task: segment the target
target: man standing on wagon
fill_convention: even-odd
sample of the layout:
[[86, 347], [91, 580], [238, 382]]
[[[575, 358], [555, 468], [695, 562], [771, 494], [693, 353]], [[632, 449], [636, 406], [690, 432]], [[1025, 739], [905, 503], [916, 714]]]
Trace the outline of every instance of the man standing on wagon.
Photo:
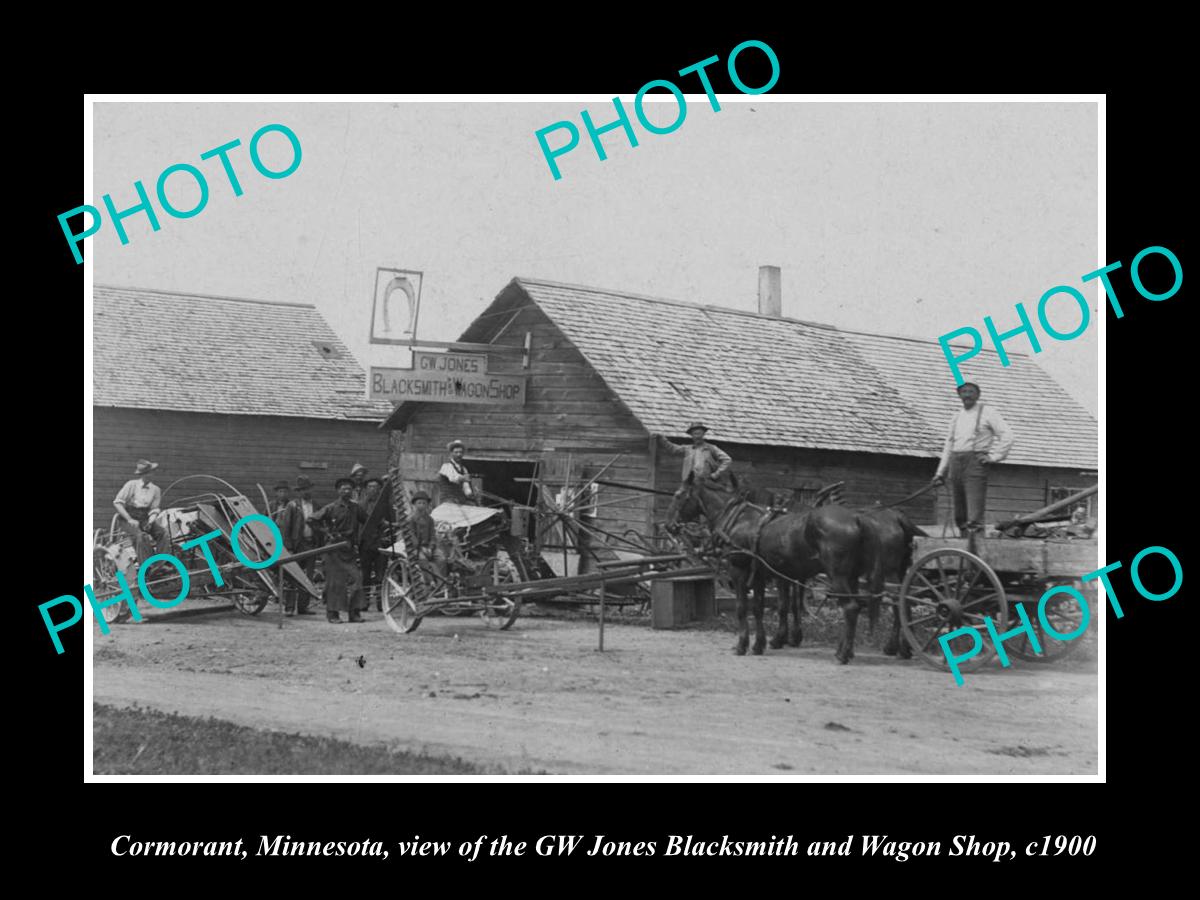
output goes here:
[[365, 603], [357, 550], [361, 528], [367, 516], [361, 507], [350, 498], [355, 483], [350, 477], [340, 477], [335, 484], [339, 497], [309, 518], [309, 524], [320, 526], [325, 530], [328, 544], [348, 541], [350, 546], [324, 554], [325, 578], [324, 597], [328, 622], [341, 624], [340, 611], [347, 611], [350, 623], [363, 622], [362, 613]]
[[964, 538], [983, 531], [987, 484], [990, 469], [1005, 459], [1013, 446], [1015, 438], [1011, 428], [996, 409], [978, 402], [981, 394], [980, 388], [972, 382], [965, 382], [956, 389], [964, 408], [952, 416], [938, 468], [932, 484], [941, 485], [949, 478], [953, 502], [955, 523]]

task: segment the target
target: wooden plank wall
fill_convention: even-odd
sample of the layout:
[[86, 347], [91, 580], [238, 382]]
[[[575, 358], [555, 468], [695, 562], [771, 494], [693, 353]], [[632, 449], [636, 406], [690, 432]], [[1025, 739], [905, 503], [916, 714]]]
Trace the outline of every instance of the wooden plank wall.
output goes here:
[[[1016, 466], [1000, 464], [989, 476], [987, 499], [987, 522], [994, 522], [1036, 510], [1049, 504], [1049, 487], [1071, 487], [1081, 490], [1096, 483], [1098, 479], [1096, 473], [1082, 473], [1077, 469], [1059, 469], [1046, 467]], [[938, 521], [953, 522], [949, 489], [941, 489], [938, 499]]]
[[[852, 507], [899, 501], [928, 483], [936, 469], [937, 460], [845, 452], [755, 447], [729, 444], [722, 447], [732, 456], [739, 477], [752, 479], [755, 485], [778, 489], [819, 486], [845, 480], [845, 502]], [[996, 521], [1046, 506], [1049, 486], [1084, 488], [1096, 482], [1096, 476], [1070, 469], [1000, 465], [989, 479], [987, 520]], [[941, 488], [905, 505], [906, 512], [919, 524], [953, 522], [948, 488]], [[680, 457], [661, 453], [658, 470], [659, 486], [667, 490], [679, 485]], [[665, 518], [670, 498], [658, 498], [654, 514], [660, 519]]]
[[[936, 461], [836, 451], [823, 451], [728, 444], [716, 443], [734, 459], [733, 470], [743, 482], [776, 490], [813, 489], [838, 481], [845, 481], [844, 496], [847, 505], [860, 506], [898, 501], [928, 483], [936, 466]], [[682, 457], [669, 453], [660, 453], [658, 473], [660, 488], [673, 489], [679, 485]], [[914, 520], [930, 522], [934, 515], [933, 498], [927, 494], [906, 507]], [[670, 498], [660, 498], [656, 504], [656, 516], [665, 518]]]
[[[163, 489], [182, 475], [201, 473], [215, 475], [232, 483], [259, 507], [262, 499], [254, 483], [261, 483], [273, 498], [272, 485], [282, 478], [294, 483], [296, 476], [306, 473], [314, 483], [314, 500], [321, 504], [335, 499], [333, 480], [359, 461], [375, 475], [385, 473], [389, 436], [374, 423], [259, 416], [242, 416], [95, 407], [94, 412], [93, 459], [94, 487], [93, 526], [107, 529], [114, 513], [112, 501], [120, 487], [132, 476], [135, 460], [145, 457], [160, 463], [155, 480]], [[195, 485], [195, 492], [221, 489], [217, 482], [199, 481], [183, 483], [166, 497], [167, 504], [189, 485]], [[323, 469], [300, 469], [301, 462], [325, 464]]]

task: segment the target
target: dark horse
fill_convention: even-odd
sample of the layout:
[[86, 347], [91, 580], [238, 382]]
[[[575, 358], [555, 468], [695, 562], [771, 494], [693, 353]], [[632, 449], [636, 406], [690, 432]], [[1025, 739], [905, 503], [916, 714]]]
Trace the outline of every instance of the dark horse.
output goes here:
[[[764, 578], [775, 580], [779, 600], [780, 618], [779, 627], [768, 643], [772, 649], [778, 649], [787, 644], [793, 647], [799, 647], [804, 639], [800, 616], [804, 611], [805, 584], [785, 577], [780, 577], [765, 571]], [[733, 491], [739, 493], [740, 497], [769, 514], [775, 510], [787, 510], [795, 499], [791, 492], [740, 484], [736, 476], [730, 471]], [[679, 491], [676, 496], [678, 502], [673, 504], [668, 525], [672, 528], [678, 523], [694, 522], [703, 518], [703, 511], [697, 498], [697, 492]], [[722, 490], [713, 484], [711, 489], [715, 491]], [[788, 612], [792, 611], [790, 630]]]
[[[859, 512], [860, 519], [871, 533], [872, 573], [870, 577], [869, 590], [880, 592], [886, 579], [901, 581], [912, 563], [912, 537], [917, 536], [926, 536], [926, 532], [914, 524], [903, 512], [893, 508], [873, 507]], [[911, 647], [899, 637], [899, 601], [897, 597], [893, 610], [891, 634], [882, 651], [887, 655], [898, 655], [903, 659], [911, 658]]]
[[749, 589], [753, 588], [755, 598], [754, 613], [756, 629], [753, 653], [762, 654], [767, 643], [764, 626], [764, 584], [767, 577], [792, 579], [800, 583], [822, 571], [831, 578], [831, 592], [837, 596], [845, 617], [842, 637], [836, 654], [839, 661], [846, 664], [853, 656], [854, 638], [860, 606], [857, 583], [868, 565], [872, 536], [856, 514], [838, 505], [773, 514], [743, 497], [711, 483], [697, 482], [691, 475], [672, 500], [667, 523], [669, 528], [677, 524], [685, 507], [694, 503], [707, 521], [715, 541], [732, 549], [727, 558], [737, 598], [738, 636], [735, 650], [740, 656], [746, 653], [749, 643], [747, 611]]

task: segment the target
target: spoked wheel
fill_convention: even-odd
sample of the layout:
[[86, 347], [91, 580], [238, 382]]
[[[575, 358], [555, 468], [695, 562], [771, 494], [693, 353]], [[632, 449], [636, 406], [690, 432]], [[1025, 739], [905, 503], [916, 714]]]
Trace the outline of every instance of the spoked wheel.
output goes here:
[[[1065, 657], [1076, 650], [1081, 642], [1078, 638], [1065, 640], [1051, 636], [1043, 627], [1037, 612], [1040, 598], [1021, 601], [1041, 648], [1041, 653], [1034, 652], [1032, 641], [1025, 631], [1005, 644], [1005, 648], [1009, 655], [1025, 661], [1040, 663], [1051, 662]], [[1045, 604], [1044, 615], [1051, 628], [1059, 634], [1074, 634], [1082, 623], [1084, 614], [1075, 598], [1065, 592], [1053, 595]], [[1060, 582], [1079, 588], [1081, 583], [1073, 581]], [[1048, 590], [1055, 584], [1047, 583], [1044, 590]]]
[[231, 598], [238, 611], [248, 616], [256, 616], [265, 608], [271, 596], [264, 590], [246, 590], [232, 594]]
[[521, 599], [498, 595], [489, 597], [484, 603], [480, 615], [487, 627], [502, 630], [508, 630], [518, 617], [521, 607]]
[[381, 587], [384, 616], [390, 627], [396, 632], [406, 634], [415, 631], [419, 626], [424, 613], [419, 610], [409, 583], [407, 561], [398, 558], [390, 563], [385, 573]]
[[958, 662], [958, 670], [966, 672], [978, 669], [991, 659], [994, 649], [985, 625], [985, 617], [990, 617], [996, 630], [1001, 633], [1007, 630], [1008, 606], [1003, 586], [995, 572], [979, 557], [966, 551], [953, 548], [944, 548], [929, 552], [915, 561], [903, 580], [898, 601], [901, 631], [911, 648], [925, 664], [943, 671], [949, 671], [948, 653], [960, 658], [971, 652], [976, 641], [969, 633], [952, 638], [944, 652], [940, 637], [961, 628], [969, 628], [975, 631], [982, 646], [977, 655]]
[[[116, 578], [117, 566], [102, 548], [96, 547], [94, 551], [93, 591], [98, 595], [105, 594], [118, 590], [120, 586]], [[101, 611], [106, 624], [119, 624], [128, 620], [131, 616], [127, 603], [123, 600], [117, 603], [104, 606]]]
[[[484, 599], [480, 615], [487, 627], [505, 631], [512, 626], [519, 614], [521, 607], [521, 599], [498, 594], [493, 594]], [[511, 584], [520, 578], [518, 567], [512, 564], [501, 565], [500, 560], [493, 560], [493, 584]]]

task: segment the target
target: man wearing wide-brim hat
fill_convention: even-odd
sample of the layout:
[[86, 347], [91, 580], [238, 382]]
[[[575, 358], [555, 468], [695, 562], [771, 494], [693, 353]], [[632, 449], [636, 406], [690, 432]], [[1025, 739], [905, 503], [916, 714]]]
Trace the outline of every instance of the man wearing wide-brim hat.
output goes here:
[[731, 457], [718, 447], [707, 442], [706, 437], [708, 429], [702, 422], [697, 421], [690, 423], [686, 431], [692, 441], [691, 445], [678, 445], [668, 440], [662, 434], [657, 436], [661, 446], [669, 452], [684, 456], [680, 480], [686, 482], [690, 474], [697, 481], [705, 480], [712, 483], [725, 483], [725, 476], [732, 463]]
[[350, 498], [355, 482], [349, 477], [340, 477], [335, 482], [339, 497], [309, 518], [309, 524], [323, 526], [327, 537], [326, 544], [348, 541], [349, 546], [324, 554], [325, 578], [324, 599], [328, 622], [341, 624], [340, 612], [347, 612], [351, 623], [363, 622], [362, 613], [365, 603], [357, 551], [361, 529], [366, 519], [366, 514], [360, 505]]
[[443, 547], [430, 511], [431, 498], [425, 491], [419, 489], [411, 498], [413, 512], [411, 518], [413, 532], [416, 542], [416, 556], [419, 563], [429, 568], [442, 577], [446, 577], [447, 567], [447, 555]]
[[113, 505], [119, 515], [121, 528], [132, 538], [139, 563], [155, 554], [167, 552], [169, 543], [167, 532], [156, 520], [161, 511], [162, 491], [151, 479], [151, 473], [158, 468], [158, 464], [145, 459], [138, 459], [135, 465], [135, 477], [124, 484], [114, 499]]
[[1009, 454], [1014, 442], [1013, 431], [994, 407], [980, 403], [981, 390], [974, 382], [965, 382], [956, 388], [962, 407], [951, 419], [941, 458], [932, 483], [939, 486], [949, 478], [953, 502], [955, 523], [964, 537], [984, 531], [986, 492], [989, 472]]

